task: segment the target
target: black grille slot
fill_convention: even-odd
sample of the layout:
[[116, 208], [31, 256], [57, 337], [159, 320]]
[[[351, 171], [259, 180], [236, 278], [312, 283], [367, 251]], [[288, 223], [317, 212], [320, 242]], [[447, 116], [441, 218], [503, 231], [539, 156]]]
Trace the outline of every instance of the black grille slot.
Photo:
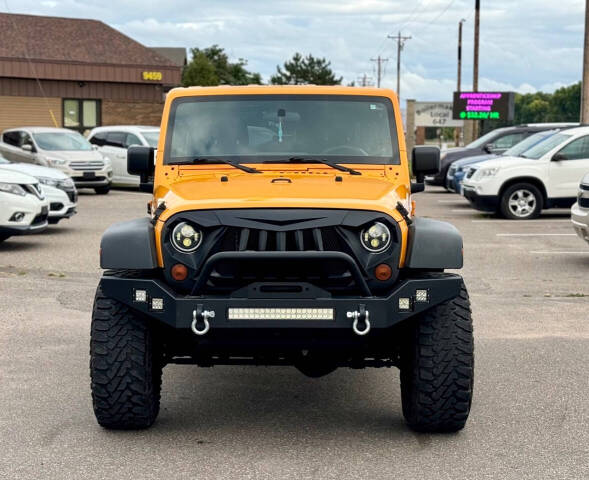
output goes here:
[[581, 197], [579, 199], [579, 206], [583, 208], [589, 208], [589, 198]]

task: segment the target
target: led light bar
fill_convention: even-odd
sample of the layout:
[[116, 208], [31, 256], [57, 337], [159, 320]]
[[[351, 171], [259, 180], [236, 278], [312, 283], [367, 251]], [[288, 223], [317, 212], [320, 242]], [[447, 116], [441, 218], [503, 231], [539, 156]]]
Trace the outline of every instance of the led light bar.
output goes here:
[[418, 302], [428, 302], [429, 300], [428, 290], [426, 289], [417, 289], [415, 293], [415, 301]]
[[147, 302], [147, 290], [137, 289], [135, 290], [134, 291], [134, 301], [137, 302]]
[[228, 319], [231, 320], [334, 320], [334, 308], [228, 308]]
[[405, 297], [401, 297], [397, 300], [399, 300], [399, 310], [404, 311], [410, 311], [411, 309], [411, 298]]
[[152, 298], [151, 301], [151, 309], [154, 310], [163, 310], [164, 308], [164, 302], [163, 298]]

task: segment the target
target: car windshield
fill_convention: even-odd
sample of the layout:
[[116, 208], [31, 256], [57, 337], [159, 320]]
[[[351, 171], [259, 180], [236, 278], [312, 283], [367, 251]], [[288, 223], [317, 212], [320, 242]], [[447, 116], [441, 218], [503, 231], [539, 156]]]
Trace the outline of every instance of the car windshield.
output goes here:
[[559, 130], [549, 130], [540, 132], [539, 132], [526, 138], [509, 149], [505, 151], [502, 155], [505, 156], [519, 156], [526, 151], [538, 143], [544, 140], [558, 131]]
[[194, 158], [209, 157], [220, 157], [243, 163], [257, 163], [287, 160], [294, 157], [301, 159], [321, 158], [340, 163], [375, 164], [399, 164], [400, 160], [392, 104], [387, 98], [356, 95], [245, 95], [239, 96], [188, 97], [175, 100], [172, 105], [167, 133], [165, 159], [166, 164], [189, 162]]
[[539, 159], [547, 153], [562, 143], [569, 139], [571, 135], [560, 133], [551, 136], [537, 144], [525, 152], [522, 156], [526, 158], [535, 159]]
[[492, 143], [492, 140], [496, 137], [498, 133], [503, 131], [507, 129], [496, 129], [491, 131], [474, 141], [465, 146], [467, 148], [471, 148], [473, 149], [480, 148], [489, 143]]
[[159, 130], [154, 130], [150, 131], [141, 131], [141, 133], [145, 140], [147, 141], [148, 145], [154, 148], [157, 148], [159, 139], [159, 134], [160, 134]]
[[34, 133], [33, 137], [39, 148], [43, 150], [52, 151], [87, 151], [92, 149], [91, 144], [80, 134], [76, 132], [44, 132], [42, 133]]

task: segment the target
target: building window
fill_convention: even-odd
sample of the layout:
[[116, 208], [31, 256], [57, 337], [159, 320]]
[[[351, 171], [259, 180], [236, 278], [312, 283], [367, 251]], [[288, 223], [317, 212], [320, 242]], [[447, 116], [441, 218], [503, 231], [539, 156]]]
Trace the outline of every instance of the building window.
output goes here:
[[74, 129], [81, 133], [85, 133], [88, 130], [100, 125], [101, 116], [100, 114], [100, 100], [78, 99], [63, 99], [63, 127]]

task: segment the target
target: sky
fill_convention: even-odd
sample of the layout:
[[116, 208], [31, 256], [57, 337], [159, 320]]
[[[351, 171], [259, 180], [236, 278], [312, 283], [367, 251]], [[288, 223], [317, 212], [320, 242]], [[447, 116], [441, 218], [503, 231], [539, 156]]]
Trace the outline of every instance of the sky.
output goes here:
[[[297, 52], [328, 58], [335, 73], [344, 77], [344, 83], [356, 81], [364, 74], [376, 80], [376, 63], [370, 60], [379, 56], [389, 59], [384, 64], [382, 86], [396, 89], [396, 42], [386, 37], [398, 32], [411, 37], [406, 43], [401, 56], [401, 100], [411, 98], [422, 101], [449, 101], [456, 87], [458, 22], [464, 17], [462, 91], [472, 86], [474, 0], [279, 0], [265, 1], [243, 0], [118, 0], [85, 1], [78, 0], [0, 0], [0, 11], [6, 12], [99, 19], [147, 46], [205, 47], [215, 44], [222, 45], [232, 59], [245, 58], [249, 70], [261, 73], [266, 82], [275, 71], [276, 67]], [[511, 90], [523, 93], [539, 91], [549, 92], [580, 80], [582, 69], [582, 51], [584, 28], [584, 0], [481, 0], [479, 90]]]

